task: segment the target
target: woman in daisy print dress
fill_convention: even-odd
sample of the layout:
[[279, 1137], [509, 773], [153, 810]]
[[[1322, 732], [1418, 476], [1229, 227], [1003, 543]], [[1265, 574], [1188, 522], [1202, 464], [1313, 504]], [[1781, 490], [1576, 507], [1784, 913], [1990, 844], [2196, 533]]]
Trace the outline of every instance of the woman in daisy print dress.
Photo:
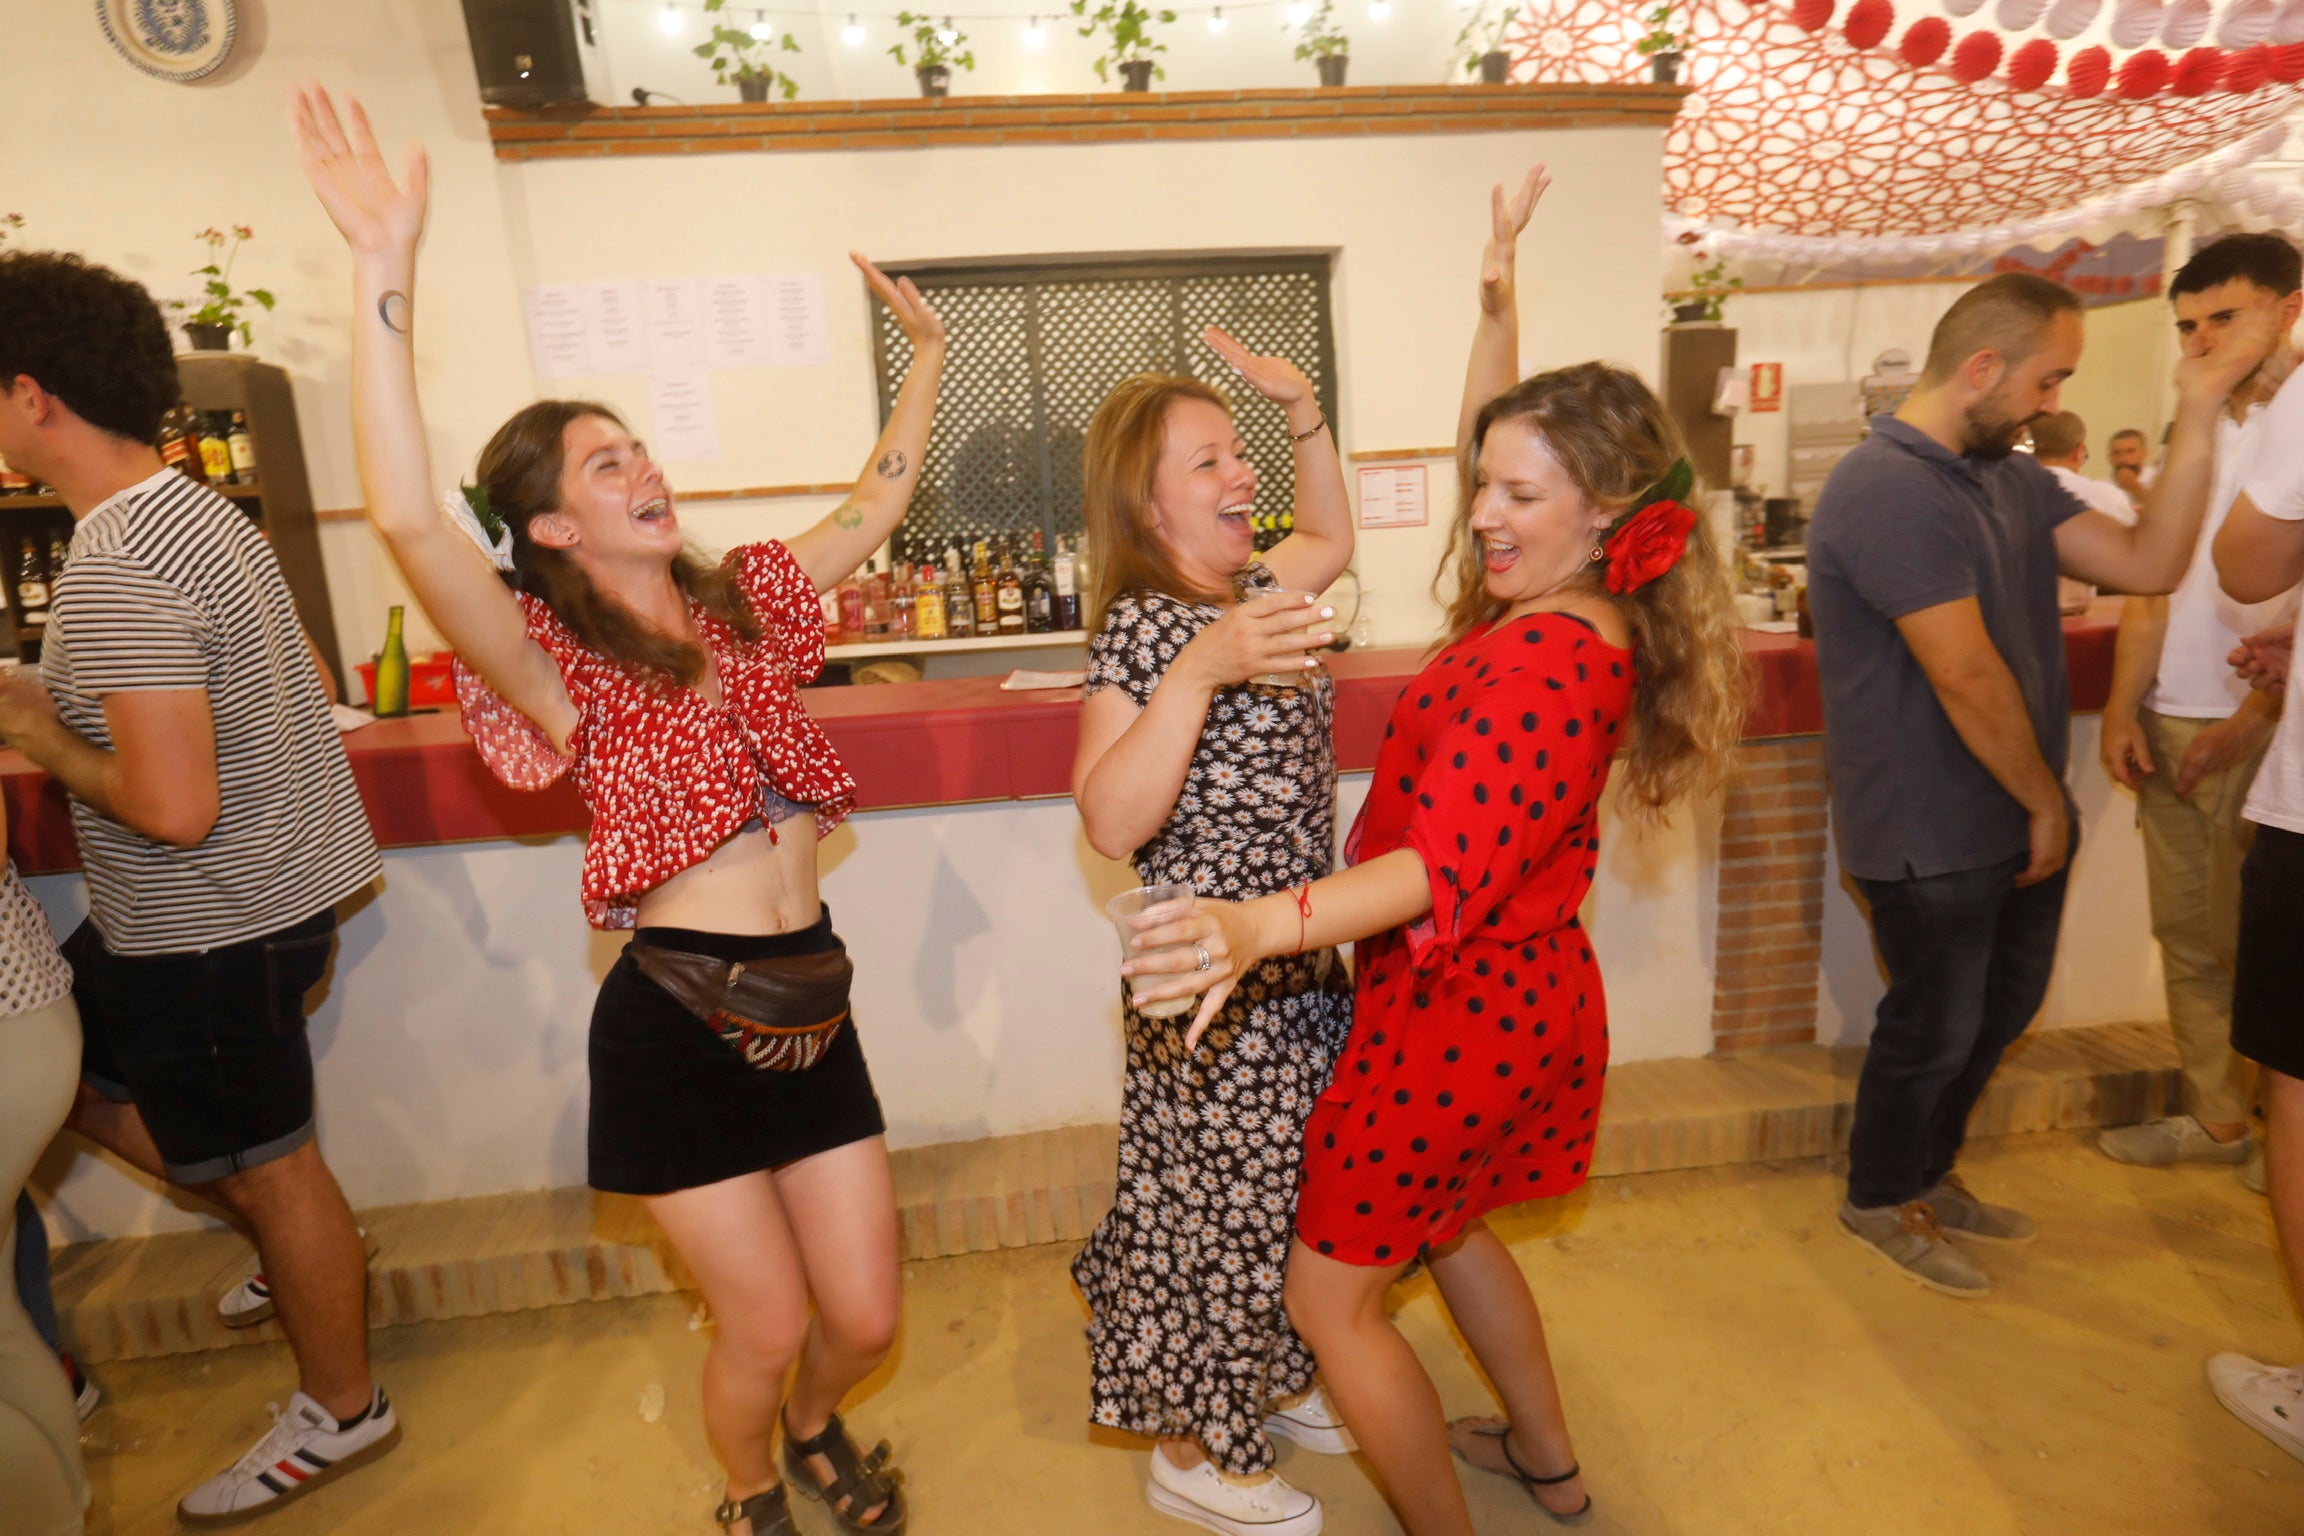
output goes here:
[[[818, 599], [883, 543], [906, 511], [933, 416], [946, 337], [914, 286], [857, 265], [915, 346], [915, 361], [850, 500], [790, 541], [748, 544], [713, 562], [687, 546], [662, 470], [609, 407], [547, 399], [521, 408], [492, 435], [476, 467], [484, 501], [502, 522], [501, 575], [434, 501], [412, 346], [416, 256], [427, 213], [423, 156], [412, 152], [405, 186], [383, 162], [356, 101], [344, 121], [316, 86], [298, 93], [294, 121], [308, 179], [353, 252], [355, 417], [366, 509], [421, 604], [456, 650], [463, 719], [489, 768], [520, 789], [572, 779], [591, 814], [580, 894], [595, 927], [636, 931], [602, 986], [591, 1017], [587, 1177], [595, 1188], [641, 1197], [703, 1290], [715, 1320], [701, 1378], [704, 1427], [727, 1477], [715, 1519], [739, 1536], [797, 1536], [784, 1480], [821, 1499], [850, 1536], [902, 1531], [907, 1511], [882, 1447], [864, 1454], [848, 1439], [836, 1407], [886, 1356], [900, 1319], [897, 1227], [881, 1112], [846, 1000], [841, 945], [817, 891], [816, 844], [852, 807], [856, 785], [795, 692], [821, 669], [825, 646]], [[727, 1035], [722, 1001], [745, 1019], [819, 1032], [820, 1056], [752, 1055], [753, 1037]], [[730, 992], [730, 966], [777, 978], [804, 998], [785, 1013]]]
[[[1177, 981], [1165, 956], [1132, 962], [1139, 1000], [1189, 994], [1216, 978], [1200, 1013], [1227, 1007], [1228, 987], [1273, 956], [1355, 940], [1355, 1017], [1351, 1039], [1305, 1131], [1303, 1187], [1286, 1287], [1288, 1309], [1411, 1536], [1468, 1536], [1473, 1527], [1448, 1454], [1520, 1481], [1545, 1513], [1575, 1521], [1589, 1510], [1535, 1301], [1510, 1253], [1480, 1218], [1501, 1205], [1568, 1193], [1587, 1177], [1608, 1052], [1603, 981], [1578, 915], [1598, 858], [1599, 805], [1614, 755], [1623, 757], [1619, 805], [1648, 818], [1716, 781], [1741, 731], [1743, 679], [1724, 568], [1703, 522], [1680, 502], [1691, 487], [1676, 428], [1651, 390], [1629, 371], [1589, 362], [1516, 382], [1512, 246], [1545, 183], [1540, 167], [1509, 206], [1498, 187], [1466, 406], [1466, 477], [1445, 575], [1455, 584], [1443, 644], [1394, 708], [1343, 873], [1245, 903], [1198, 901], [1191, 915], [1145, 934], [1143, 944], [1198, 943], [1212, 957], [1210, 971]], [[1421, 1256], [1508, 1415], [1443, 1424], [1436, 1389], [1382, 1306], [1387, 1286]]]
[[[1354, 543], [1338, 454], [1304, 375], [1281, 359], [1256, 357], [1214, 330], [1208, 342], [1285, 415], [1295, 443], [1296, 531], [1257, 558], [1248, 517], [1258, 485], [1224, 396], [1193, 379], [1145, 374], [1122, 382], [1101, 406], [1086, 436], [1084, 517], [1098, 556], [1089, 677], [1073, 785], [1090, 843], [1110, 858], [1129, 858], [1143, 883], [1185, 883], [1201, 894], [1252, 897], [1328, 873], [1335, 839], [1331, 684], [1306, 651], [1329, 640], [1328, 611], [1300, 595], [1329, 586], [1349, 559]], [[1128, 1011], [1117, 1201], [1073, 1265], [1091, 1312], [1093, 1421], [1155, 1439], [1146, 1494], [1155, 1508], [1212, 1530], [1311, 1536], [1323, 1519], [1318, 1502], [1271, 1472], [1274, 1433], [1332, 1452], [1350, 1445], [1314, 1386], [1312, 1357], [1284, 1319], [1281, 1291], [1295, 1205], [1300, 1133], [1349, 1025], [1349, 988], [1334, 954], [1278, 958], [1245, 977], [1202, 1052], [1184, 1050], [1185, 1018], [1153, 1019]], [[1265, 674], [1302, 675], [1301, 687], [1253, 683]]]

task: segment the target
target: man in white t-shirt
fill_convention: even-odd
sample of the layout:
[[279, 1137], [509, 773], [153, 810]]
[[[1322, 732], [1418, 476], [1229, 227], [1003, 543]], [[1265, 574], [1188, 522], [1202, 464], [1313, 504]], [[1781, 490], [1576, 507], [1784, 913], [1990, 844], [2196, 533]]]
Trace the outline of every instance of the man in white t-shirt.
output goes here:
[[2149, 461], [2149, 442], [2144, 432], [2134, 428], [2124, 428], [2114, 433], [2107, 443], [2107, 460], [2112, 472], [2114, 484], [2128, 497], [2132, 507], [2141, 510], [2155, 472]]
[[[2304, 696], [2304, 673], [2289, 669], [2282, 717], [2243, 811], [2258, 829], [2242, 870], [2232, 1011], [2232, 1046], [2258, 1065], [2266, 1119], [2267, 1189], [2283, 1261], [2293, 1292], [2304, 1297]], [[2250, 466], [2212, 547], [2216, 570], [2225, 594], [2242, 603], [2266, 602], [2304, 579], [2304, 373], [2295, 373], [2280, 389], [2257, 428]], [[2227, 1409], [2304, 1461], [2304, 1368], [2280, 1368], [2227, 1352], [2206, 1362], [2210, 1384]], [[2285, 313], [2292, 323], [2297, 313], [2292, 299]]]
[[[2085, 422], [2075, 411], [2057, 411], [2034, 421], [2029, 428], [2035, 460], [2049, 469], [2052, 476], [2083, 505], [2102, 512], [2128, 527], [2138, 521], [2138, 508], [2117, 485], [2081, 474], [2088, 459]], [[2084, 612], [2096, 595], [2096, 588], [2075, 578], [2059, 576], [2059, 608], [2066, 613]]]
[[[2241, 869], [2254, 829], [2241, 810], [2280, 713], [2276, 696], [2249, 690], [2226, 660], [2241, 638], [2293, 617], [2298, 594], [2289, 589], [2262, 603], [2240, 604], [2219, 589], [2210, 548], [2239, 489], [2274, 377], [2287, 369], [2286, 325], [2265, 358], [2234, 390], [2218, 422], [2214, 487], [2193, 563], [2172, 596], [2129, 598], [2123, 612], [2099, 747], [2106, 772], [2137, 794], [2154, 935], [2162, 948], [2166, 1003], [2183, 1070], [2179, 1113], [2102, 1132], [2098, 1146], [2116, 1161], [2163, 1168], [2186, 1160], [2242, 1165], [2250, 1158], [2250, 1072], [2231, 1046], [2231, 1005]], [[2280, 305], [2289, 324], [2301, 307], [2298, 252], [2277, 234], [2234, 234], [2203, 247], [2177, 274], [2169, 290], [2182, 347], [2202, 351], [2250, 303]]]

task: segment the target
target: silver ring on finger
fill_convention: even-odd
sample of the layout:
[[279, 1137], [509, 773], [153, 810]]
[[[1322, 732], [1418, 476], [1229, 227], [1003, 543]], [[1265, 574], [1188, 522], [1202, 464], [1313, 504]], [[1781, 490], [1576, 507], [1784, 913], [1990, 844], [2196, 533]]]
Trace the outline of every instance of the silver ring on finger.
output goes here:
[[1211, 955], [1204, 945], [1195, 943], [1194, 947], [1197, 959], [1196, 969], [1201, 972], [1205, 972], [1211, 969], [1213, 963]]

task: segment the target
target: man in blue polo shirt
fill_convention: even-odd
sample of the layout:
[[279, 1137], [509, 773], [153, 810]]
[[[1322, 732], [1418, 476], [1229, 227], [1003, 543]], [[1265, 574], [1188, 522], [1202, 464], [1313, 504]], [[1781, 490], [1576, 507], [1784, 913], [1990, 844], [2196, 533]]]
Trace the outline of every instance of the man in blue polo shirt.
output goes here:
[[2050, 977], [2076, 823], [2064, 785], [2070, 707], [2056, 582], [2060, 573], [2115, 591], [2169, 592], [2189, 563], [2209, 494], [2216, 410], [2265, 342], [2262, 323], [2179, 365], [2180, 412], [2143, 518], [2133, 529], [2082, 505], [2030, 456], [2012, 452], [2033, 420], [2057, 409], [2060, 386], [2078, 365], [2084, 337], [2080, 301], [2066, 288], [2030, 274], [2008, 273], [1983, 282], [1956, 301], [1936, 327], [1920, 386], [1836, 467], [1818, 501], [1810, 532], [1809, 601], [1816, 631], [1832, 809], [1842, 865], [1861, 889], [1889, 980], [1858, 1086], [1842, 1227], [1914, 1280], [1956, 1297], [1986, 1295], [1991, 1282], [1944, 1234], [1988, 1242], [2029, 1241], [2031, 1218], [1975, 1199], [1953, 1171], [1968, 1116], [2004, 1052], [2037, 1013]]

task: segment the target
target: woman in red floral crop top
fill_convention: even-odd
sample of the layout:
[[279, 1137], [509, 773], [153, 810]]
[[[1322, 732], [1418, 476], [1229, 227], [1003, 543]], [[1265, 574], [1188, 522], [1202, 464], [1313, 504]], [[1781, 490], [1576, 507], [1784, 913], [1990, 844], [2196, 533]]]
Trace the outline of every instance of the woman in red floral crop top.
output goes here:
[[741, 547], [715, 565], [686, 544], [662, 471], [611, 409], [586, 402], [543, 400], [516, 412], [483, 449], [477, 472], [513, 588], [434, 501], [411, 344], [415, 259], [428, 204], [421, 150], [396, 183], [355, 101], [343, 121], [317, 85], [297, 94], [293, 119], [308, 179], [353, 252], [355, 417], [366, 510], [419, 600], [455, 649], [465, 721], [490, 768], [512, 785], [536, 789], [570, 773], [594, 818], [581, 876], [584, 907], [594, 925], [637, 929], [600, 993], [591, 1024], [588, 1175], [595, 1188], [643, 1196], [709, 1299], [716, 1326], [702, 1377], [705, 1426], [728, 1477], [719, 1523], [746, 1536], [791, 1536], [795, 1529], [773, 1447], [781, 1423], [784, 1472], [851, 1532], [899, 1532], [907, 1516], [884, 1446], [862, 1455], [839, 1422], [837, 1403], [885, 1357], [900, 1319], [897, 1226], [880, 1110], [846, 1005], [847, 963], [818, 894], [816, 843], [852, 807], [854, 783], [796, 694], [823, 666], [819, 599], [888, 538], [908, 507], [928, 435], [946, 346], [942, 323], [913, 286], [856, 263], [913, 344], [915, 362], [851, 498], [799, 537]]

